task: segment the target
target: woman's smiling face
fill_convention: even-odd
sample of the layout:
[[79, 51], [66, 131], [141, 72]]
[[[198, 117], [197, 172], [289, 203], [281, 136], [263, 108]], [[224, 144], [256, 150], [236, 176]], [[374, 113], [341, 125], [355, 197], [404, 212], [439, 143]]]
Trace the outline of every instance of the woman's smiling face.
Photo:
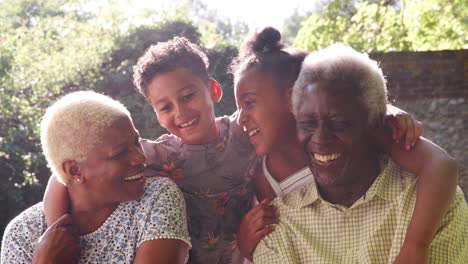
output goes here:
[[86, 160], [80, 163], [80, 172], [82, 179], [81, 183], [92, 198], [100, 203], [113, 203], [122, 201], [138, 199], [143, 193], [145, 180], [143, 176], [145, 157], [141, 146], [139, 142], [140, 137], [131, 120], [127, 116], [114, 122], [111, 126], [104, 129], [100, 134], [103, 135], [96, 145], [87, 156]]
[[313, 83], [304, 88], [304, 94], [296, 116], [297, 120], [298, 137], [308, 155], [317, 180], [319, 184], [328, 185], [346, 184], [354, 180], [346, 175], [351, 171], [359, 170], [360, 159], [364, 159], [369, 152], [369, 144], [366, 140], [367, 114], [363, 107], [352, 94], [353, 89], [349, 87], [350, 84], [340, 81], [322, 81]]

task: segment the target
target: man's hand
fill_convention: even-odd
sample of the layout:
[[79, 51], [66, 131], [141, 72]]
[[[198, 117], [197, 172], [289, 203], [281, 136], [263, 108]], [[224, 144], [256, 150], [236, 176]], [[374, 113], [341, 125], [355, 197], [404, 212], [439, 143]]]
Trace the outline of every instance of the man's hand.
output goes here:
[[252, 261], [253, 253], [259, 241], [265, 236], [275, 230], [272, 224], [278, 223], [278, 216], [276, 207], [268, 204], [270, 202], [267, 198], [260, 203], [252, 209], [244, 216], [237, 235], [238, 246], [240, 251], [242, 255]]
[[76, 229], [73, 225], [72, 219], [69, 214], [65, 214], [52, 224], [38, 240], [35, 245], [32, 264], [56, 263], [58, 264], [69, 263], [73, 264], [78, 262], [78, 258], [80, 249], [79, 244], [78, 233]]

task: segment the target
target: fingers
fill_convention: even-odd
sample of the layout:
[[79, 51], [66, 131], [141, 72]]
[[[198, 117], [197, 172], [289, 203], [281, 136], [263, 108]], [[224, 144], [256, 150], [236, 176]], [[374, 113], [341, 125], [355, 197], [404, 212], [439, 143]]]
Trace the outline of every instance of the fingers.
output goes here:
[[395, 142], [398, 142], [399, 140], [397, 136], [397, 128], [394, 116], [386, 116], [386, 123], [389, 128], [391, 128], [392, 138]]
[[279, 215], [277, 211], [277, 208], [273, 206], [268, 204], [269, 200], [264, 200], [248, 212], [244, 217], [241, 225], [241, 229], [248, 233], [252, 236], [256, 236], [256, 233], [261, 231], [267, 226], [273, 224], [278, 223], [278, 219]]
[[72, 222], [72, 218], [70, 214], [64, 214], [51, 225], [51, 227], [54, 226], [58, 227], [61, 226], [67, 226], [72, 225], [73, 221]]
[[416, 120], [410, 115], [407, 113], [403, 112], [393, 116], [387, 116], [386, 119], [388, 125], [392, 131], [392, 137], [395, 142], [399, 143], [400, 139], [404, 139], [405, 143], [405, 148], [408, 150], [413, 147], [419, 138], [422, 134], [424, 129], [422, 124]]
[[273, 206], [269, 205], [259, 204], [256, 208], [252, 209], [244, 218], [244, 221], [255, 226], [257, 228], [261, 228], [260, 224], [265, 220], [270, 219], [277, 219], [278, 217], [277, 208]]
[[256, 236], [256, 241], [260, 241], [262, 239], [268, 234], [274, 231], [275, 230], [275, 226], [269, 226], [265, 228], [264, 228], [257, 232], [256, 231], [255, 238]]
[[406, 124], [406, 128], [405, 147], [408, 150], [414, 145], [415, 133], [414, 129], [413, 120], [411, 117], [407, 116], [405, 119]]
[[416, 138], [414, 142], [415, 142], [423, 135], [424, 131], [424, 125], [420, 122], [418, 120], [414, 120], [415, 130], [415, 136]]
[[47, 229], [51, 231], [49, 232], [58, 232], [62, 233], [62, 235], [73, 238], [74, 239], [78, 239], [79, 235], [79, 232], [77, 228], [73, 223], [73, 222], [72, 218], [70, 214], [64, 214]]
[[386, 118], [388, 126], [391, 128], [392, 133], [392, 137], [395, 142], [399, 143], [400, 140], [404, 133], [402, 128], [406, 126], [406, 124], [404, 120], [402, 120], [402, 117], [396, 118], [398, 117], [391, 115], [393, 116], [387, 116]]
[[260, 217], [258, 216], [261, 215], [265, 215], [263, 214], [270, 215], [275, 215], [277, 210], [276, 207], [273, 206], [268, 204], [270, 200], [266, 199], [257, 205], [252, 209], [244, 216], [244, 220], [247, 220]]

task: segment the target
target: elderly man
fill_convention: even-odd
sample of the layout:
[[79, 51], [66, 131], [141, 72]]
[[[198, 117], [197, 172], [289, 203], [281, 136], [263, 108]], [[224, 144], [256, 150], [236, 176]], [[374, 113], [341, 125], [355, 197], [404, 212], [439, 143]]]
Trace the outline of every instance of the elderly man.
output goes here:
[[[254, 253], [254, 263], [393, 263], [399, 254], [414, 208], [416, 197], [416, 178], [387, 157], [379, 153], [372, 142], [379, 132], [387, 104], [385, 81], [381, 70], [375, 61], [370, 60], [367, 56], [342, 45], [334, 45], [326, 49], [310, 54], [305, 60], [299, 77], [293, 89], [293, 111], [297, 120], [298, 136], [309, 156], [310, 165], [314, 175], [314, 181], [289, 194], [274, 200], [273, 204], [278, 207], [280, 221], [274, 232], [266, 236], [258, 245]], [[445, 217], [428, 250], [429, 263], [468, 263], [468, 208], [462, 192], [459, 188], [450, 209]]]

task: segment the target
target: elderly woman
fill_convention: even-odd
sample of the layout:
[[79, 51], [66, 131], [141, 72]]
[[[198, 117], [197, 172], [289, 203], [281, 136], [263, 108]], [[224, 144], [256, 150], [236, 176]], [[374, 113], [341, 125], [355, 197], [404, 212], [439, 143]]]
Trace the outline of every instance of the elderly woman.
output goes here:
[[[272, 202], [278, 209], [280, 220], [273, 232], [265, 237], [258, 245], [254, 253], [254, 263], [393, 263], [401, 260], [399, 254], [412, 216], [416, 198], [416, 177], [403, 169], [390, 158], [382, 155], [372, 143], [380, 132], [387, 104], [385, 82], [382, 72], [375, 61], [343, 45], [334, 45], [326, 49], [312, 53], [304, 61], [301, 72], [293, 90], [293, 111], [297, 121], [298, 136], [307, 153], [314, 178], [313, 182]], [[428, 259], [430, 263], [468, 263], [468, 209], [462, 192], [459, 188], [448, 212], [428, 248]], [[427, 259], [410, 260], [404, 263], [426, 263]], [[437, 148], [432, 144], [418, 144], [416, 148], [424, 147]], [[447, 154], [447, 162], [453, 162]]]
[[41, 141], [44, 153], [53, 173], [57, 176], [58, 180], [67, 186], [70, 198], [70, 215], [65, 215], [47, 229], [43, 209], [42, 202], [26, 210], [10, 222], [5, 231], [1, 252], [2, 263], [72, 263], [77, 260], [81, 263], [185, 263], [190, 246], [185, 217], [185, 205], [181, 193], [174, 183], [167, 179], [157, 177], [146, 180], [143, 176], [145, 158], [139, 142], [140, 137], [126, 108], [118, 102], [106, 96], [91, 92], [82, 91], [69, 94], [59, 100], [48, 109], [41, 123]]

